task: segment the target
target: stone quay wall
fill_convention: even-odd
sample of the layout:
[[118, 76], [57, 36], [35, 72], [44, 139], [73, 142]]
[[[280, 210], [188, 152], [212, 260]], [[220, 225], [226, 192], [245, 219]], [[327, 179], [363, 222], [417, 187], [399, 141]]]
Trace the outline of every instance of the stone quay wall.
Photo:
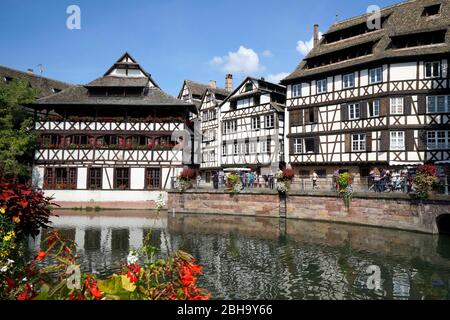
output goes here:
[[410, 199], [408, 195], [402, 194], [395, 194], [355, 193], [349, 207], [345, 206], [344, 201], [336, 196], [334, 192], [291, 192], [286, 199], [286, 203], [276, 192], [265, 190], [251, 191], [235, 195], [219, 191], [196, 191], [190, 190], [184, 193], [169, 191], [167, 207], [168, 212], [202, 214], [231, 215], [296, 219], [318, 221], [344, 223], [389, 228], [435, 234], [439, 233], [437, 222], [438, 217], [450, 213], [450, 196], [434, 196], [429, 200], [421, 202]]

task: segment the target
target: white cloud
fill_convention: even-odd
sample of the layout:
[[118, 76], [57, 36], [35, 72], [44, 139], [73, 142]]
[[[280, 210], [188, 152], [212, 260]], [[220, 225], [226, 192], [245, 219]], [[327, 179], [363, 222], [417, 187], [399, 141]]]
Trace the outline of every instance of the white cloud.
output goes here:
[[[297, 45], [296, 50], [300, 53], [305, 56], [313, 49], [314, 43], [314, 39], [313, 37], [308, 41], [303, 41], [301, 40], [297, 42]], [[322, 37], [323, 33], [319, 32], [319, 38]]]
[[272, 57], [273, 55], [273, 54], [270, 50], [266, 50], [262, 52], [261, 55], [265, 57]]
[[266, 77], [266, 81], [278, 84], [282, 79], [286, 78], [289, 74], [290, 73], [282, 72], [281, 73], [275, 74], [270, 74]]
[[240, 46], [237, 52], [229, 52], [228, 55], [221, 57], [214, 57], [210, 62], [211, 65], [216, 66], [221, 66], [222, 71], [229, 73], [235, 73], [254, 74], [261, 71], [265, 69], [260, 63], [259, 57], [257, 53], [252, 49], [245, 48], [244, 46]]

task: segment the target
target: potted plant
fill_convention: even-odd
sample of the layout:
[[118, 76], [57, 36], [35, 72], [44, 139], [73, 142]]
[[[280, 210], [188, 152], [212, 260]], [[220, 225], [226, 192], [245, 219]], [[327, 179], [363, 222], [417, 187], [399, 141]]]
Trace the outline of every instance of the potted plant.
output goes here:
[[347, 208], [349, 208], [351, 200], [353, 196], [353, 186], [352, 188], [353, 180], [353, 175], [347, 172], [346, 173], [342, 173], [337, 176], [337, 191], [339, 196], [342, 197]]
[[275, 177], [276, 179], [276, 188], [280, 194], [284, 195], [288, 194], [293, 179], [295, 175], [293, 170], [291, 169], [285, 168], [287, 169], [281, 170], [277, 173]]
[[226, 183], [227, 191], [232, 194], [237, 194], [241, 192], [243, 188], [243, 186], [241, 182], [241, 179], [239, 175], [235, 173], [230, 173], [226, 178]]
[[193, 187], [193, 181], [196, 177], [195, 171], [189, 168], [185, 168], [180, 174], [177, 178], [175, 182], [175, 188], [177, 189], [181, 192], [183, 192]]
[[416, 198], [421, 200], [425, 200], [429, 198], [432, 192], [434, 187], [438, 184], [439, 180], [437, 176], [437, 170], [436, 166], [432, 165], [424, 165], [417, 168], [417, 173], [413, 180], [413, 191], [412, 195]]

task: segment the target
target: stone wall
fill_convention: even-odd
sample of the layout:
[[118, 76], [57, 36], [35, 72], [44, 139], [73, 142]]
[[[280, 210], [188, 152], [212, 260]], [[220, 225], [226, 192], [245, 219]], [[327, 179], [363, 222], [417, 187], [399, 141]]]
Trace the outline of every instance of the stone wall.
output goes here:
[[[417, 203], [404, 194], [389, 194], [361, 193], [355, 195], [351, 202], [350, 207], [346, 208], [342, 199], [337, 198], [334, 192], [292, 192], [286, 200], [286, 218], [295, 219], [347, 223], [414, 231], [436, 234], [438, 233], [436, 218], [443, 214], [450, 214], [450, 198], [446, 196], [437, 197], [423, 203]], [[280, 199], [277, 193], [265, 190], [230, 196], [232, 195], [223, 192], [189, 191], [185, 193], [169, 192], [168, 212], [231, 215], [238, 215], [262, 217], [280, 217]]]

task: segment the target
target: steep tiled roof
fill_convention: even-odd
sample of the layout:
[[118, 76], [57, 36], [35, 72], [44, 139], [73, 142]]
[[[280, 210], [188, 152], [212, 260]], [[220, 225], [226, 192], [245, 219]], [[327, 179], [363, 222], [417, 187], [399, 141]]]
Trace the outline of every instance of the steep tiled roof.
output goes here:
[[[336, 23], [331, 27], [321, 40], [318, 46], [313, 49], [289, 76], [281, 82], [285, 84], [299, 78], [310, 77], [325, 73], [382, 60], [388, 59], [447, 53], [450, 53], [450, 0], [411, 0], [381, 10], [381, 16], [384, 20], [383, 28], [356, 36], [333, 42], [327, 43], [326, 38], [350, 28], [366, 24], [368, 18], [368, 14], [363, 15]], [[444, 43], [395, 49], [392, 45], [394, 37], [418, 34], [441, 30], [446, 33]], [[320, 66], [310, 66], [309, 63], [341, 53], [345, 50], [359, 50], [361, 46], [372, 47], [372, 52], [348, 59], [339, 59], [330, 63], [326, 63]], [[433, 16], [423, 16], [425, 7], [441, 4], [440, 14]]]
[[5, 80], [14, 79], [24, 79], [29, 82], [32, 87], [37, 88], [41, 90], [40, 95], [42, 97], [51, 95], [55, 93], [55, 91], [60, 91], [70, 87], [70, 84], [55, 80], [50, 79], [37, 75], [24, 72], [7, 67], [3, 66], [0, 66], [0, 83], [5, 82]]

